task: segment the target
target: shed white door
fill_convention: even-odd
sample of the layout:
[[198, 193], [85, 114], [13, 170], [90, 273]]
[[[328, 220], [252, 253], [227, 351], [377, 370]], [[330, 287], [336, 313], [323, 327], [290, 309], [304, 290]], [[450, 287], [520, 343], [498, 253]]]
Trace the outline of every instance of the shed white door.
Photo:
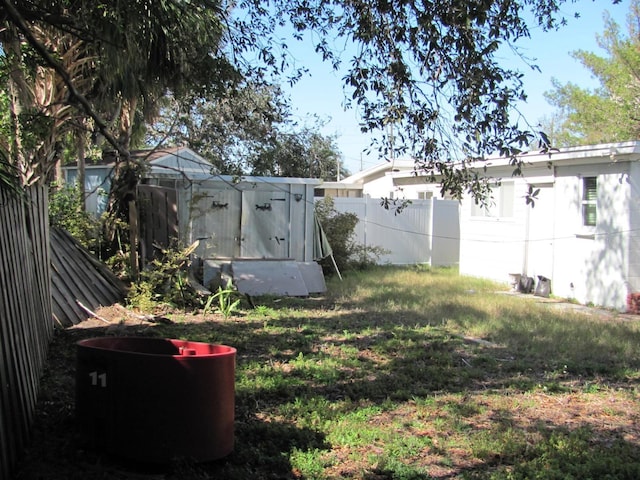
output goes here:
[[241, 233], [240, 228], [240, 221], [241, 213], [240, 204], [241, 192], [234, 189], [200, 189], [194, 192], [194, 209], [192, 213], [192, 219], [193, 237], [200, 240], [203, 250], [201, 254], [203, 258], [222, 257], [235, 257], [239, 254]]
[[282, 191], [261, 191], [245, 190], [242, 194], [241, 247], [241, 257], [248, 258], [289, 258], [289, 243], [290, 239], [289, 224], [289, 195]]

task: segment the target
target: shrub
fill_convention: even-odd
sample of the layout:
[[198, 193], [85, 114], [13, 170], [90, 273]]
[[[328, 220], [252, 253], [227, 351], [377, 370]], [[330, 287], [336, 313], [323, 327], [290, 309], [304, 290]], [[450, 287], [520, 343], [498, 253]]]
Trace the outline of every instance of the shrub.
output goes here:
[[[359, 221], [357, 215], [349, 212], [341, 213], [335, 209], [334, 202], [331, 197], [326, 197], [322, 200], [315, 203], [315, 211], [331, 246], [336, 264], [339, 270], [360, 269], [375, 265], [380, 256], [386, 251], [379, 247], [371, 247], [355, 243], [355, 228]], [[320, 262], [326, 274], [334, 272], [334, 268], [330, 258], [326, 258]]]
[[102, 241], [101, 232], [101, 222], [82, 207], [83, 193], [80, 188], [75, 186], [65, 186], [58, 189], [52, 188], [49, 199], [49, 220], [52, 227], [62, 228], [68, 232], [83, 246], [96, 255], [100, 250]]
[[151, 262], [140, 272], [140, 279], [132, 284], [128, 297], [129, 305], [144, 311], [153, 310], [154, 306], [166, 305], [185, 309], [201, 307], [202, 300], [190, 283], [188, 276], [188, 270], [191, 263], [190, 256], [196, 246], [193, 245], [187, 248], [173, 247], [162, 249], [162, 255]]
[[640, 293], [629, 293], [627, 297], [627, 312], [634, 314], [640, 314]]

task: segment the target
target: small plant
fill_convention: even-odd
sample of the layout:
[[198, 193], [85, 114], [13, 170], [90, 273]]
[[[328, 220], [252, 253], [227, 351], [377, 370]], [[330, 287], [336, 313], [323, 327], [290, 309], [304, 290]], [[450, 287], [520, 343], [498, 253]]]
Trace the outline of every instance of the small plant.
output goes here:
[[256, 316], [269, 317], [275, 317], [277, 316], [277, 312], [272, 308], [265, 305], [258, 305], [254, 308], [253, 312]]
[[129, 304], [142, 309], [143, 305], [147, 308], [151, 305], [156, 305], [160, 303], [165, 303], [175, 307], [186, 308], [196, 308], [201, 304], [196, 292], [191, 286], [186, 272], [191, 263], [190, 256], [195, 248], [195, 244], [187, 248], [171, 248], [163, 249], [161, 257], [153, 260], [140, 274], [140, 280], [133, 285], [128, 296]]
[[210, 295], [207, 300], [203, 309], [205, 315], [212, 310], [212, 305], [217, 299], [217, 309], [222, 314], [225, 319], [233, 315], [240, 303], [240, 298], [237, 298], [238, 294], [237, 290], [233, 286], [231, 280], [228, 281], [224, 289], [220, 286], [215, 294]]
[[155, 309], [157, 297], [154, 293], [152, 284], [148, 282], [139, 282], [132, 285], [129, 291], [127, 299], [128, 304], [135, 307], [144, 312], [151, 312]]

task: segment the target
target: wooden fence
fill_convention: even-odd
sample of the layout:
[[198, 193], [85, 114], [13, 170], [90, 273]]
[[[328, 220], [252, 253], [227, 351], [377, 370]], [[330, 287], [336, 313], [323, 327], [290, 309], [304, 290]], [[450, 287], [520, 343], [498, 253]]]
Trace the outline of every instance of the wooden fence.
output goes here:
[[47, 192], [45, 188], [35, 187], [28, 190], [24, 198], [17, 198], [0, 187], [0, 480], [8, 479], [23, 449], [28, 441], [36, 405], [39, 382], [44, 366], [48, 347], [53, 331], [50, 288], [50, 270], [49, 237], [47, 213]]
[[177, 195], [176, 190], [152, 185], [138, 185], [140, 225], [141, 232], [140, 241], [142, 248], [142, 255], [144, 260], [152, 260], [156, 254], [155, 247], [169, 247], [173, 241], [179, 237], [177, 203]]

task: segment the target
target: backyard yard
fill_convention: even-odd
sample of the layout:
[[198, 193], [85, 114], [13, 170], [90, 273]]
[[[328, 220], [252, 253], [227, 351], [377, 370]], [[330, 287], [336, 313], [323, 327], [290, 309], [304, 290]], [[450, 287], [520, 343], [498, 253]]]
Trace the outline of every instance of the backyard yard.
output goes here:
[[[163, 321], [151, 322], [115, 306], [97, 312], [111, 324], [95, 318], [71, 329], [57, 331], [49, 353], [49, 365], [41, 385], [41, 399], [35, 419], [33, 439], [15, 480], [36, 479], [252, 479], [405, 479], [640, 479], [640, 318], [612, 313], [601, 315], [554, 308], [536, 297], [509, 295], [506, 286], [458, 275], [453, 269], [405, 268], [383, 268], [344, 274], [344, 280], [330, 278], [326, 295], [314, 298], [254, 298], [255, 309], [246, 304], [233, 316], [165, 311]], [[86, 337], [123, 334], [184, 339], [229, 345], [237, 349], [234, 453], [223, 459], [199, 465], [183, 458], [153, 468], [126, 462], [87, 448], [80, 440], [74, 410], [76, 342]]]

